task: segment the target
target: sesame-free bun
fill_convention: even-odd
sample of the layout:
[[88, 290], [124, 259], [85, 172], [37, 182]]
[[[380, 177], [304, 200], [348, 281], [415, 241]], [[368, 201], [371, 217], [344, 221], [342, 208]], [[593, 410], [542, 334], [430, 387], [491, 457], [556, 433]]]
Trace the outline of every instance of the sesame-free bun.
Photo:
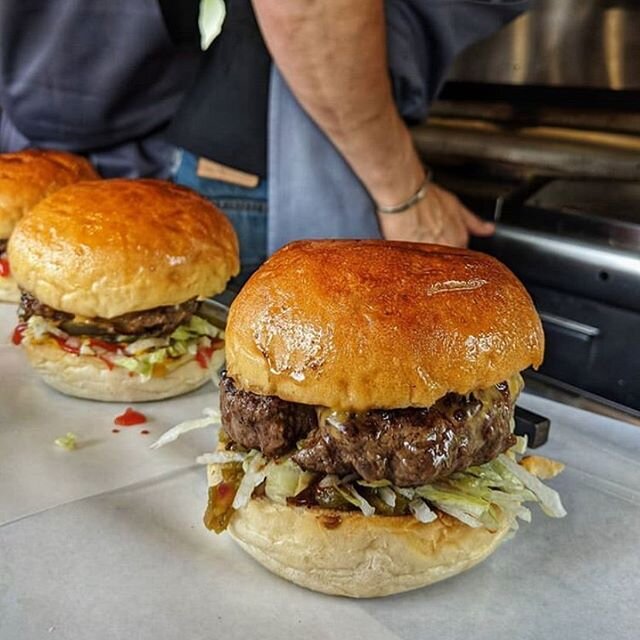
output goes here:
[[274, 254], [249, 280], [231, 305], [226, 334], [227, 369], [239, 387], [257, 394], [277, 396], [288, 401], [354, 411], [378, 408], [427, 407], [450, 391], [462, 394], [493, 385], [532, 365], [536, 368], [542, 361], [544, 341], [540, 320], [523, 285], [502, 263], [487, 255], [464, 249], [424, 244], [381, 241], [326, 240], [293, 242]]
[[8, 276], [0, 277], [0, 302], [18, 303], [20, 299], [20, 293], [14, 278], [10, 275]]
[[8, 239], [17, 221], [43, 198], [63, 187], [82, 180], [95, 180], [100, 177], [85, 158], [61, 151], [28, 149], [24, 151], [0, 154], [0, 239]]
[[277, 504], [266, 498], [251, 499], [247, 506], [235, 512], [230, 521], [228, 531], [244, 550], [273, 573], [306, 588], [330, 594], [361, 598], [385, 596], [423, 587], [465, 571], [482, 561], [496, 549], [509, 532], [509, 524], [503, 519], [495, 532], [482, 528], [472, 528], [442, 513], [433, 523], [422, 524], [412, 516], [365, 516], [359, 512], [344, 512], [312, 507], [296, 507]]
[[231, 223], [214, 205], [191, 190], [164, 181], [115, 179], [80, 183], [64, 188], [42, 201], [19, 221], [9, 243], [8, 252], [14, 276], [20, 286], [50, 307], [80, 316], [111, 318], [130, 312], [183, 303], [191, 298], [211, 296], [224, 290], [228, 279], [239, 272], [238, 242]]
[[162, 377], [152, 377], [148, 380], [121, 367], [110, 368], [96, 356], [76, 355], [64, 351], [55, 344], [49, 343], [36, 344], [25, 341], [23, 345], [31, 364], [49, 386], [65, 394], [77, 397], [103, 401], [124, 402], [135, 402], [152, 401], [184, 394], [200, 387], [210, 380], [213, 373], [223, 364], [223, 350], [215, 351], [207, 369], [201, 367], [192, 356], [186, 356]]

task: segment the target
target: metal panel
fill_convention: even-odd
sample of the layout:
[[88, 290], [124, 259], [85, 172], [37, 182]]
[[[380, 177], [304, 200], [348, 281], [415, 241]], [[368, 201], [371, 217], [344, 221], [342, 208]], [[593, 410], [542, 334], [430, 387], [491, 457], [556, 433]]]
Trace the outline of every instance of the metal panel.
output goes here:
[[533, 8], [491, 38], [471, 47], [458, 58], [451, 79], [458, 81], [516, 85], [530, 85], [628, 90], [640, 88], [640, 2], [636, 0], [535, 0]]

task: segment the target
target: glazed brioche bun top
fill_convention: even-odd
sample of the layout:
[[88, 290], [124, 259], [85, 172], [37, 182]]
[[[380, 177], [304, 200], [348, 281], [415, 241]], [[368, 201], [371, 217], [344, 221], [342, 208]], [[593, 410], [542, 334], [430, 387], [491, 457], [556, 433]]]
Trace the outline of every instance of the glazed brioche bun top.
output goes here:
[[231, 223], [215, 206], [191, 190], [164, 181], [115, 179], [80, 183], [64, 188], [42, 201], [22, 218], [12, 234], [8, 249], [13, 275], [20, 286], [46, 304], [56, 309], [81, 316], [111, 318], [130, 312], [177, 304], [198, 296], [209, 296], [222, 291], [230, 277], [239, 272], [238, 242]]
[[226, 356], [228, 371], [240, 387], [261, 395], [276, 395], [285, 400], [358, 412], [378, 408], [428, 407], [448, 392], [466, 393], [498, 383], [531, 365], [536, 367], [542, 362], [544, 341], [540, 320], [524, 286], [502, 263], [487, 255], [468, 250], [434, 245], [380, 241], [325, 240], [293, 242], [274, 254], [249, 280], [231, 306], [226, 333]]
[[0, 154], [0, 239], [8, 238], [18, 220], [37, 203], [49, 194], [67, 185], [83, 180], [94, 180], [100, 178], [86, 158], [60, 151], [28, 149], [20, 152]]

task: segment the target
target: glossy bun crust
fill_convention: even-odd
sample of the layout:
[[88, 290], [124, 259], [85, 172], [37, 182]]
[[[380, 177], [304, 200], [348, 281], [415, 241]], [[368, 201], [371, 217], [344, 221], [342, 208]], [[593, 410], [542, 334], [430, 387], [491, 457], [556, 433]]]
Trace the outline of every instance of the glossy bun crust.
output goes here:
[[12, 235], [8, 250], [14, 276], [19, 285], [44, 303], [58, 310], [88, 317], [112, 318], [125, 313], [181, 303], [198, 296], [210, 296], [224, 290], [228, 279], [239, 272], [238, 242], [231, 223], [215, 206], [191, 190], [164, 181], [115, 179], [75, 184], [61, 190], [44, 200], [22, 218]]
[[18, 220], [29, 210], [45, 197], [63, 187], [82, 180], [95, 180], [100, 178], [86, 158], [60, 151], [31, 149], [19, 152], [0, 154], [0, 239], [8, 238]]
[[316, 508], [281, 506], [265, 498], [251, 500], [247, 507], [235, 512], [229, 524], [228, 531], [241, 547], [270, 571], [303, 587], [325, 593], [359, 598], [385, 596], [426, 586], [465, 571], [482, 561], [496, 549], [509, 533], [509, 525], [503, 521], [494, 533], [482, 528], [472, 528], [444, 514], [432, 523], [422, 524], [412, 516], [395, 517], [381, 516], [366, 517], [359, 512], [342, 512]]
[[293, 242], [277, 252], [252, 276], [231, 306], [226, 335], [226, 358], [229, 373], [240, 387], [258, 394], [275, 395], [289, 401], [354, 411], [376, 408], [428, 407], [449, 391], [464, 394], [499, 382], [532, 365], [536, 367], [542, 362], [544, 339], [540, 320], [522, 283], [503, 265], [491, 256], [467, 250], [433, 245], [378, 241], [327, 240]]

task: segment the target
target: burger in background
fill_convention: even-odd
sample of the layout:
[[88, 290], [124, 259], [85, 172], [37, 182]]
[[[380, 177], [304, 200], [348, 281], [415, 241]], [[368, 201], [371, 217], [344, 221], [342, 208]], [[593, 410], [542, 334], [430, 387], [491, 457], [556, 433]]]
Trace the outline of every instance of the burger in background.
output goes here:
[[218, 533], [227, 529], [242, 547], [268, 569], [306, 588], [359, 598], [386, 595], [420, 587], [462, 572], [489, 556], [517, 527], [517, 519], [531, 520], [525, 501], [538, 502], [549, 516], [565, 515], [558, 495], [517, 462], [516, 453], [524, 451], [525, 443], [513, 435], [515, 402], [523, 386], [520, 371], [542, 362], [544, 341], [540, 320], [524, 287], [506, 267], [489, 256], [466, 250], [431, 245], [377, 241], [306, 241], [293, 243], [276, 253], [253, 275], [231, 306], [226, 333], [227, 368], [220, 385], [221, 427], [218, 450], [201, 458], [209, 465], [209, 501], [204, 524]]
[[28, 149], [20, 152], [0, 154], [0, 302], [19, 302], [19, 291], [11, 273], [11, 268], [6, 252], [8, 240], [18, 220], [37, 203], [45, 197], [63, 187], [82, 180], [96, 180], [100, 177], [85, 158], [61, 151]]
[[108, 401], [134, 401], [155, 400], [184, 393], [203, 385], [223, 360], [223, 333], [200, 315], [200, 300], [223, 291], [229, 278], [239, 272], [238, 243], [230, 222], [215, 206], [188, 189], [164, 181], [116, 179], [74, 184], [43, 200], [20, 220], [8, 245], [14, 276], [22, 291], [14, 343], [22, 343], [33, 366], [50, 386], [69, 395]]

